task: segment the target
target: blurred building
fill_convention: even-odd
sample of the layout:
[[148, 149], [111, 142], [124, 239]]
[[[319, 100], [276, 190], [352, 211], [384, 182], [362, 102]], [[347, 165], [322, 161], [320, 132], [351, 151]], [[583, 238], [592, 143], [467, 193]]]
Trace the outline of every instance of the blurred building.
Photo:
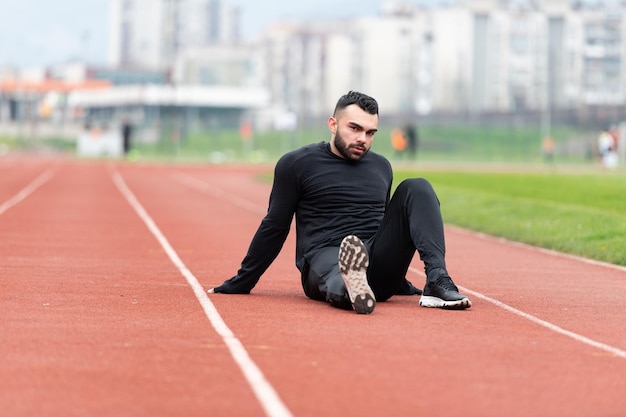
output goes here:
[[[111, 85], [107, 90], [87, 91], [63, 90], [61, 103], [74, 103], [76, 109], [68, 109], [62, 114], [78, 115], [77, 121], [87, 117], [118, 119], [132, 110], [138, 119], [155, 123], [170, 113], [197, 126], [210, 119], [233, 127], [239, 119], [253, 119], [261, 127], [317, 125], [326, 118], [340, 95], [353, 88], [375, 96], [381, 105], [381, 116], [391, 123], [413, 117], [493, 118], [502, 115], [539, 118], [547, 131], [554, 116], [617, 122], [626, 106], [626, 3], [594, 3], [571, 0], [459, 0], [434, 7], [418, 7], [414, 3], [387, 1], [376, 16], [355, 16], [345, 20], [311, 20], [304, 22], [275, 22], [254, 40], [240, 40], [239, 11], [226, 0], [111, 0], [110, 52], [112, 65], [103, 69], [71, 64], [56, 68], [34, 69], [17, 74], [4, 70], [2, 77], [27, 81], [52, 79], [76, 82], [93, 79], [105, 80]], [[42, 93], [26, 95], [7, 82], [0, 92], [0, 124], [24, 114], [33, 114]], [[228, 92], [239, 99], [229, 102]], [[161, 107], [152, 107], [157, 96]]]
[[[37, 78], [45, 89], [29, 86], [29, 96], [24, 95], [24, 83], [0, 85], [0, 123], [40, 125], [70, 122], [93, 126], [105, 126], [113, 128], [128, 119], [138, 126], [137, 136], [153, 140], [158, 139], [164, 126], [183, 133], [192, 129], [237, 128], [250, 111], [267, 104], [266, 91], [254, 85], [248, 47], [240, 44], [238, 10], [228, 3], [217, 0], [110, 0], [110, 65], [106, 67], [91, 67], [84, 65], [65, 65], [54, 68], [41, 68], [33, 75], [22, 72], [21, 78]], [[57, 85], [51, 80], [72, 81], [106, 80], [107, 88], [98, 89], [64, 88], [59, 92], [49, 90]], [[63, 100], [56, 100], [54, 111], [39, 112], [33, 111], [50, 96], [60, 96]]]
[[293, 113], [301, 123], [317, 123], [333, 106], [337, 97], [348, 89], [358, 89], [377, 97], [385, 114], [399, 118], [412, 115], [452, 114], [477, 115], [514, 112], [551, 114], [591, 106], [612, 106], [624, 104], [626, 83], [626, 7], [617, 3], [595, 3], [565, 0], [462, 0], [428, 8], [401, 1], [383, 2], [379, 16], [360, 16], [344, 21], [275, 22], [257, 39], [244, 44], [239, 37], [237, 9], [220, 0], [112, 0], [113, 55], [117, 68], [140, 66], [168, 71], [174, 84], [249, 86], [268, 89], [271, 101], [263, 116], [271, 118]]
[[417, 109], [422, 112], [429, 112], [432, 107], [432, 45], [429, 26], [424, 15], [414, 11], [394, 10], [388, 14], [378, 17], [363, 17], [347, 21], [314, 21], [300, 24], [290, 23], [278, 23], [273, 25], [256, 40], [254, 51], [259, 70], [258, 77], [261, 85], [269, 90], [274, 116], [292, 113], [303, 124], [319, 124], [320, 119], [325, 119], [333, 108], [339, 96], [351, 89], [363, 91], [377, 98], [386, 115], [412, 113]]
[[580, 66], [579, 81], [582, 88], [582, 98], [585, 103], [592, 104], [601, 104], [624, 105], [626, 101], [626, 5], [623, 1], [620, 8], [616, 5], [606, 8], [581, 8], [577, 11], [579, 43], [581, 49], [577, 64]]
[[269, 28], [258, 41], [254, 51], [261, 56], [261, 81], [270, 90], [272, 105], [298, 114], [300, 119], [325, 117], [340, 93], [356, 88], [377, 97], [385, 113], [400, 116], [407, 114], [486, 114], [520, 112], [539, 113], [562, 112], [592, 106], [624, 105], [626, 80], [626, 6], [618, 4], [594, 4], [563, 0], [536, 1], [528, 0], [462, 0], [446, 6], [423, 8], [404, 3], [386, 3], [379, 16], [359, 17], [347, 21], [323, 22], [310, 21], [300, 24], [276, 24]]
[[222, 43], [234, 44], [239, 42], [239, 18], [237, 9], [219, 0], [110, 0], [110, 64], [118, 68], [136, 67], [157, 70], [168, 70], [178, 55], [188, 48], [197, 48]]
[[253, 49], [249, 45], [241, 44], [230, 45], [226, 44], [216, 44], [210, 46], [186, 48], [179, 53], [170, 68], [171, 82], [175, 84], [190, 85], [199, 85], [238, 86], [242, 87], [249, 86], [259, 87], [258, 72], [255, 66]]

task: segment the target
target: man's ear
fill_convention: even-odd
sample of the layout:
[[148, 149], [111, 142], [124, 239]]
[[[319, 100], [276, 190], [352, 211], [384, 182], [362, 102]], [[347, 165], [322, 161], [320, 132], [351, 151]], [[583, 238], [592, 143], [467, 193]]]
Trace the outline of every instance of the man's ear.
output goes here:
[[327, 124], [329, 129], [333, 135], [336, 133], [337, 129], [337, 120], [332, 116], [328, 118]]

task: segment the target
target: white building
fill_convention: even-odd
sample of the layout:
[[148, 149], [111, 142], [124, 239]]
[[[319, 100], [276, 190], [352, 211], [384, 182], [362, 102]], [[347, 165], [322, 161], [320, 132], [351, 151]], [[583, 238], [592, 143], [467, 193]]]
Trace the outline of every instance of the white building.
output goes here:
[[137, 67], [154, 70], [166, 70], [170, 68], [177, 55], [187, 48], [193, 47], [197, 48], [220, 43], [235, 43], [239, 41], [239, 18], [237, 9], [217, 0], [110, 0], [110, 14], [111, 18], [109, 60], [110, 64], [115, 67]]
[[416, 23], [423, 20], [415, 19], [413, 15], [395, 14], [382, 17], [366, 17], [347, 22], [312, 22], [304, 24], [276, 24], [263, 34], [254, 48], [262, 63], [261, 84], [269, 89], [276, 112], [295, 112], [299, 120], [316, 119], [327, 116], [334, 106], [338, 97], [350, 90], [359, 90], [376, 97], [386, 114], [411, 113], [419, 104], [420, 110], [432, 108], [429, 68], [431, 64], [430, 39]]
[[625, 102], [626, 50], [626, 27], [624, 7], [584, 6], [565, 0], [536, 1], [526, 0], [466, 0], [430, 9], [392, 5], [386, 8], [381, 16], [361, 17], [345, 22], [310, 22], [299, 25], [276, 25], [265, 33], [259, 46], [265, 62], [264, 83], [271, 91], [274, 105], [312, 116], [325, 116], [340, 94], [350, 89], [358, 89], [377, 97], [384, 112], [400, 115], [413, 112], [418, 114], [439, 113], [545, 112], [552, 109], [569, 109], [598, 104], [613, 105]]
[[626, 100], [626, 10], [623, 6], [620, 10], [616, 7], [607, 9], [587, 9], [580, 12], [582, 23], [582, 45], [581, 58], [583, 68], [581, 84], [583, 93], [582, 99], [585, 103], [601, 105], [623, 105]]
[[[4, 71], [6, 77], [32, 82], [53, 79], [80, 81], [93, 77], [109, 79], [119, 97], [125, 97], [125, 86], [132, 86], [133, 91], [146, 91], [142, 86], [173, 84], [161, 91], [186, 91], [199, 86], [193, 102], [165, 100], [162, 105], [184, 107], [186, 117], [200, 109], [207, 112], [231, 106], [228, 102], [195, 102], [197, 95], [221, 90], [263, 99], [236, 103], [237, 111], [221, 119], [231, 125], [255, 112], [264, 125], [293, 126], [294, 122], [317, 125], [328, 116], [340, 95], [354, 88], [376, 97], [381, 106], [381, 116], [401, 119], [414, 115], [462, 115], [479, 116], [496, 113], [541, 115], [547, 127], [554, 112], [593, 112], [604, 107], [618, 109], [608, 117], [618, 120], [626, 103], [626, 3], [591, 3], [566, 0], [452, 0], [445, 6], [427, 8], [387, 3], [378, 16], [358, 16], [342, 21], [325, 20], [302, 23], [275, 23], [250, 44], [239, 41], [238, 10], [219, 0], [111, 0], [111, 67], [95, 69], [74, 64], [13, 74]], [[37, 113], [28, 109], [37, 107], [26, 99], [23, 107], [11, 86], [0, 92], [0, 119], [10, 120]], [[84, 95], [78, 100], [92, 112], [108, 117], [115, 106], [130, 107], [143, 105], [142, 100], [102, 102], [102, 91], [90, 97]], [[229, 94], [210, 94], [221, 101]]]
[[533, 112], [574, 109], [592, 105], [620, 105], [626, 101], [626, 12], [625, 6], [585, 5], [568, 0], [460, 0], [436, 7], [422, 8], [406, 3], [386, 2], [379, 16], [362, 16], [343, 21], [311, 21], [303, 23], [274, 23], [253, 44], [239, 43], [238, 10], [218, 0], [111, 0], [113, 9], [112, 58], [117, 67], [136, 66], [172, 71], [173, 82], [183, 84], [252, 86], [266, 88], [270, 95], [269, 114], [294, 113], [301, 122], [326, 117], [339, 95], [351, 89], [357, 89], [376, 97], [384, 114], [402, 115], [435, 113], [466, 114]]

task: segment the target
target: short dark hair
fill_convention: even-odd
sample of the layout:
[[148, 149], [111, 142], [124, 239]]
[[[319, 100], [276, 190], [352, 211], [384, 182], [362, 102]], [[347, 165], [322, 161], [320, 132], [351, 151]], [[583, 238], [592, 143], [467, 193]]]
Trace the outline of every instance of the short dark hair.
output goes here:
[[338, 112], [353, 104], [357, 104], [361, 109], [369, 113], [374, 115], [378, 115], [378, 105], [377, 101], [373, 98], [365, 94], [355, 91], [350, 91], [339, 98], [333, 113], [333, 116], [336, 116]]

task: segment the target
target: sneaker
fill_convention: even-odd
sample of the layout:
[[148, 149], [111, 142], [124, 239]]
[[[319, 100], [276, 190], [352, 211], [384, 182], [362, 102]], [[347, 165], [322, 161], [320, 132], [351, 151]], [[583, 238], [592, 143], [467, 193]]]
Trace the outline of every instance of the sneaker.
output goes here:
[[341, 275], [347, 289], [350, 300], [355, 311], [360, 314], [369, 314], [374, 310], [376, 302], [374, 295], [367, 281], [367, 268], [369, 264], [369, 258], [366, 247], [358, 237], [350, 235], [343, 239], [340, 246], [338, 260]]
[[440, 269], [435, 272], [439, 275], [435, 281], [428, 280], [424, 288], [419, 304], [423, 307], [439, 308], [446, 309], [461, 310], [471, 307], [471, 300], [466, 296], [459, 293], [457, 287], [445, 270]]

